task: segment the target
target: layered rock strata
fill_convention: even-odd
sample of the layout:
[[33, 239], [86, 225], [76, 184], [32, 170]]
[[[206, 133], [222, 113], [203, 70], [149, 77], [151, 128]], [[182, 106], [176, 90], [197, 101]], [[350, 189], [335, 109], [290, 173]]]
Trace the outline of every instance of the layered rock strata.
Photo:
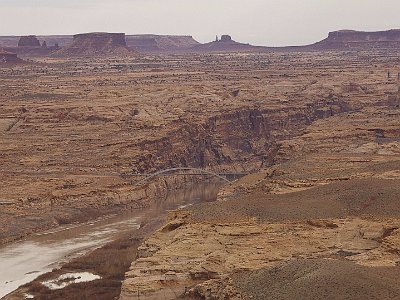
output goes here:
[[132, 54], [126, 46], [125, 33], [86, 33], [84, 34], [78, 34], [73, 36], [73, 42], [69, 45], [66, 46], [55, 53], [59, 56], [121, 56]]

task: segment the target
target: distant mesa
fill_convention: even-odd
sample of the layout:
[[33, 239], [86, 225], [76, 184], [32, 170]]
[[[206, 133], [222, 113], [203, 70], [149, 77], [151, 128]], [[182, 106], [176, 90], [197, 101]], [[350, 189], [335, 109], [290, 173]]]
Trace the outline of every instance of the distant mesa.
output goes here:
[[74, 35], [72, 43], [62, 48], [56, 52], [56, 55], [63, 56], [126, 56], [134, 53], [128, 49], [126, 42], [126, 38], [124, 33], [109, 33], [97, 32], [95, 33], [87, 33]]
[[327, 40], [331, 41], [344, 42], [377, 42], [375, 41], [384, 42], [389, 42], [393, 41], [396, 42], [400, 42], [400, 29], [394, 30], [383, 31], [371, 32], [366, 32], [350, 30], [342, 30], [329, 33]]
[[400, 48], [400, 29], [391, 29], [393, 30], [371, 32], [367, 32], [350, 30], [342, 30], [338, 31], [330, 32], [327, 38], [321, 41], [309, 46], [318, 50], [331, 49], [341, 49], [345, 50], [358, 49], [365, 49], [388, 48]]
[[220, 41], [223, 42], [228, 42], [232, 41], [232, 37], [229, 35], [222, 35]]
[[194, 46], [201, 44], [191, 36], [185, 36], [163, 35], [142, 34], [140, 35], [130, 35], [126, 36], [127, 46], [132, 49], [136, 51], [145, 53], [152, 52], [184, 52], [190, 49]]
[[226, 34], [227, 35], [222, 35], [220, 39], [217, 36], [215, 41], [208, 43], [198, 45], [191, 48], [192, 51], [197, 52], [248, 52], [265, 51], [266, 47], [261, 47], [255, 46], [248, 44], [240, 43], [233, 40], [231, 36]]
[[138, 52], [143, 53], [188, 53], [192, 52], [209, 53], [251, 52], [306, 51], [337, 51], [387, 49], [396, 50], [400, 49], [400, 28], [385, 31], [367, 32], [351, 30], [341, 30], [332, 32], [323, 40], [310, 45], [278, 47], [258, 46], [237, 42], [228, 33], [218, 37], [212, 42], [201, 44], [191, 36], [161, 35], [149, 34], [127, 35], [123, 33], [106, 33], [102, 32], [71, 35], [62, 35], [40, 36], [31, 35], [19, 37], [15, 36], [6, 36], [0, 37], [0, 47], [24, 57], [35, 56], [115, 56], [130, 56]]
[[115, 46], [126, 46], [126, 42], [125, 33], [103, 33], [98, 32], [94, 33], [89, 33], [77, 34], [73, 36], [73, 40], [75, 43], [79, 43], [81, 44], [86, 43], [90, 44], [87, 46], [102, 46], [106, 45]]
[[327, 38], [319, 42], [310, 45], [302, 46], [274, 47], [254, 46], [247, 44], [239, 43], [233, 40], [230, 35], [222, 35], [220, 39], [217, 37], [214, 42], [199, 45], [193, 48], [194, 51], [203, 52], [263, 52], [286, 51], [314, 51], [335, 50], [339, 51], [356, 50], [392, 49], [400, 49], [400, 29], [391, 29], [393, 30], [370, 32], [366, 32], [351, 30], [343, 30], [330, 32]]
[[40, 42], [35, 35], [30, 35], [28, 36], [24, 36], [20, 37], [18, 44], [18, 47], [39, 47], [41, 46]]
[[37, 36], [33, 35], [29, 35], [27, 36], [21, 36], [18, 41], [17, 47], [10, 47], [7, 49], [20, 55], [29, 56], [47, 56], [49, 55], [57, 49], [54, 47], [48, 47], [47, 45], [47, 41], [43, 39], [39, 39]]

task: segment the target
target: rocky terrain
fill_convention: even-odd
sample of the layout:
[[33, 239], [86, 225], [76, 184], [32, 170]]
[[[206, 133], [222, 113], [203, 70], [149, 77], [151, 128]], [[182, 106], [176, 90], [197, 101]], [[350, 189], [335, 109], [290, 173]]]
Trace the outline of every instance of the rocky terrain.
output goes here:
[[[346, 299], [360, 300], [365, 299], [397, 299], [400, 292], [398, 285], [398, 269], [382, 267], [372, 269], [364, 266], [357, 265], [346, 260], [335, 261], [331, 260], [300, 260], [287, 263], [283, 263], [272, 269], [263, 269], [252, 272], [243, 272], [239, 273], [234, 276], [234, 281], [239, 291], [243, 291], [249, 294], [252, 299], [298, 299], [301, 297], [305, 299], [335, 299], [339, 300]], [[319, 278], [318, 284], [316, 289], [315, 278]]]
[[[196, 205], [188, 209], [170, 213], [170, 222], [146, 240], [139, 250], [138, 258], [133, 262], [124, 282], [120, 299], [134, 299], [133, 295], [139, 293], [141, 299], [197, 299], [293, 299], [295, 294], [297, 299], [343, 299], [343, 295], [348, 295], [349, 299], [398, 299], [400, 292], [397, 288], [400, 246], [400, 143], [400, 112], [398, 108], [383, 107], [378, 109], [364, 109], [356, 113], [346, 113], [317, 121], [306, 129], [299, 137], [278, 143], [277, 163], [261, 172], [247, 176], [220, 192], [220, 202]], [[383, 137], [375, 135], [376, 130], [384, 132]]]
[[[397, 79], [387, 79], [387, 61], [391, 61], [390, 56], [377, 56], [372, 64], [363, 60], [363, 54], [348, 54], [345, 61], [340, 53], [327, 55], [316, 53], [287, 55], [278, 53], [217, 56], [187, 55], [113, 60], [91, 59], [81, 62], [53, 60], [46, 63], [24, 66], [1, 72], [1, 114], [0, 118], [2, 174], [4, 184], [1, 188], [2, 199], [1, 222], [3, 230], [1, 236], [2, 242], [12, 240], [33, 231], [127, 207], [145, 205], [146, 198], [171, 186], [163, 180], [143, 186], [131, 185], [136, 178], [125, 174], [150, 172], [176, 166], [189, 166], [221, 171], [254, 171], [284, 159], [298, 147], [287, 142], [302, 134], [311, 123], [342, 113], [359, 110], [368, 106], [396, 108], [398, 87]], [[372, 137], [380, 132], [377, 127], [368, 128], [366, 132]], [[311, 69], [303, 71], [308, 64]], [[344, 61], [338, 64], [339, 57]]]
[[[141, 299], [292, 299], [296, 294], [296, 299], [343, 299], [343, 295], [349, 295], [350, 299], [398, 299], [400, 292], [397, 288], [400, 246], [400, 159], [400, 114], [397, 88], [372, 100], [373, 106], [367, 104], [374, 96], [366, 90], [379, 90], [383, 86], [356, 80], [358, 88], [351, 88], [344, 83], [328, 88], [329, 76], [317, 80], [316, 86], [305, 88], [310, 92], [323, 86], [332, 92], [328, 99], [342, 99], [340, 106], [329, 104], [324, 111], [333, 113], [316, 118], [301, 126], [299, 115], [278, 130], [293, 132], [299, 126], [296, 136], [273, 138], [275, 142], [264, 161], [263, 170], [243, 178], [238, 182], [221, 190], [219, 202], [197, 205], [188, 209], [171, 213], [169, 222], [144, 242], [139, 249], [138, 258], [133, 262], [124, 282], [120, 299], [134, 299], [139, 294]], [[293, 103], [299, 104], [302, 97], [297, 94]], [[274, 124], [283, 122], [272, 118]]]
[[[74, 222], [94, 219], [98, 216], [148, 205], [149, 201], [193, 178], [189, 176], [163, 177], [141, 184], [135, 184], [142, 177], [133, 175], [179, 166], [196, 167], [219, 172], [242, 171], [253, 173], [222, 189], [217, 203], [196, 205], [185, 210], [171, 213], [169, 222], [148, 238], [140, 247], [122, 286], [121, 299], [155, 299], [249, 299], [262, 299], [264, 286], [278, 282], [285, 287], [282, 299], [289, 299], [295, 293], [299, 299], [318, 299], [298, 286], [286, 284], [289, 276], [297, 276], [305, 285], [318, 282], [315, 292], [326, 291], [327, 281], [335, 281], [346, 292], [350, 284], [357, 286], [357, 296], [369, 291], [354, 278], [360, 274], [379, 287], [373, 295], [382, 299], [396, 299], [398, 291], [395, 287], [388, 289], [388, 282], [395, 282], [399, 264], [400, 128], [398, 65], [397, 53], [389, 50], [249, 53], [245, 52], [218, 54], [206, 53], [150, 55], [125, 57], [127, 48], [121, 35], [102, 35], [98, 38], [90, 34], [77, 36], [72, 44], [60, 50], [65, 57], [33, 57], [34, 63], [0, 69], [0, 173], [2, 178], [0, 208], [0, 243], [11, 242], [38, 231]], [[268, 289], [270, 300], [283, 288]], [[218, 43], [235, 43], [226, 37]], [[338, 273], [348, 278], [346, 287]], [[87, 56], [87, 49], [101, 56]]]

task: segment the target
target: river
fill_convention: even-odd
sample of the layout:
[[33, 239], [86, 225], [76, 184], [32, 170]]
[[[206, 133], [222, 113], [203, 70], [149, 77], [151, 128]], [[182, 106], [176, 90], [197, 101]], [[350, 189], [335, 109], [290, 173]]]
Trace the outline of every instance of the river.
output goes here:
[[170, 193], [164, 198], [160, 198], [152, 203], [149, 208], [136, 210], [126, 213], [96, 220], [88, 223], [64, 226], [34, 235], [20, 241], [0, 247], [0, 298], [15, 290], [20, 286], [33, 280], [40, 275], [48, 272], [77, 256], [82, 255], [111, 241], [123, 234], [139, 228], [141, 223], [168, 210], [181, 208], [198, 203], [215, 201], [221, 183], [211, 183], [207, 182], [189, 186]]

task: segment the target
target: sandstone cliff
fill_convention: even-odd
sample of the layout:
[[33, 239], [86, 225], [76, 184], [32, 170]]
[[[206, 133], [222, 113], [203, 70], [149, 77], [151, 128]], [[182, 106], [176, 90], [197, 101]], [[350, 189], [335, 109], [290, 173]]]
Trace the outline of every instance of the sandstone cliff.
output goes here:
[[254, 52], [265, 51], [268, 49], [265, 47], [261, 47], [255, 46], [248, 44], [240, 43], [235, 41], [228, 35], [223, 35], [220, 40], [218, 40], [211, 42], [194, 46], [189, 50], [195, 52]]
[[318, 49], [341, 49], [345, 50], [352, 49], [363, 49], [386, 48], [400, 48], [400, 29], [393, 29], [386, 31], [366, 32], [350, 30], [342, 30], [338, 31], [330, 32], [327, 38], [321, 41], [310, 46], [311, 48]]
[[[126, 35], [126, 46], [138, 52], [169, 52], [182, 51], [192, 47], [193, 46], [199, 44], [193, 37], [189, 36], [162, 35], [144, 34], [139, 34], [137, 35]], [[49, 48], [57, 44], [61, 47], [70, 46], [74, 40], [74, 36], [70, 35], [42, 35], [40, 36], [36, 36], [40, 43], [46, 42]], [[0, 36], [0, 47], [15, 48], [17, 47], [20, 38], [16, 36]]]
[[344, 295], [352, 295], [350, 299], [397, 299], [399, 295], [398, 260], [400, 240], [400, 177], [399, 110], [388, 107], [364, 109], [356, 113], [342, 114], [316, 121], [299, 136], [285, 141], [277, 154], [290, 158], [287, 162], [278, 164], [259, 173], [247, 176], [223, 190], [218, 202], [198, 204], [170, 213], [169, 223], [155, 233], [138, 248], [138, 256], [127, 273], [122, 288], [120, 300], [134, 299], [139, 295], [141, 299], [228, 299], [232, 300], [253, 299], [299, 299], [304, 300], [343, 299]]
[[[362, 49], [366, 50], [381, 49], [395, 49], [400, 48], [400, 30], [395, 29], [385, 31], [365, 32], [350, 30], [343, 30], [330, 32], [327, 38], [323, 40], [310, 45], [300, 46], [275, 47], [259, 46], [255, 46], [234, 41], [229, 35], [223, 35], [220, 40], [202, 44], [198, 42], [190, 36], [155, 35], [151, 34], [126, 35], [126, 45], [121, 44], [120, 46], [129, 48], [135, 51], [146, 53], [171, 52], [173, 53], [192, 52], [263, 52], [298, 51], [333, 50], [353, 50]], [[112, 52], [121, 53], [121, 51], [106, 49], [101, 50], [102, 46], [96, 45], [94, 34], [88, 34], [93, 36], [87, 38], [92, 39], [92, 50], [82, 50], [79, 41], [74, 46], [76, 36], [66, 35], [32, 36], [28, 36], [20, 38], [13, 36], [4, 36], [0, 37], [0, 46], [10, 48], [12, 52], [34, 54], [22, 49], [29, 47], [39, 47], [40, 43], [46, 42], [49, 48], [57, 44], [61, 47], [67, 47], [59, 54], [68, 53], [84, 53], [85, 56], [97, 52], [101, 53], [103, 52], [108, 53]], [[103, 39], [103, 44], [110, 43]], [[20, 42], [21, 46], [17, 49]], [[47, 54], [43, 52], [38, 54]]]
[[37, 38], [36, 36], [32, 35], [28, 36], [22, 36], [19, 41], [18, 43], [18, 47], [40, 47], [40, 42]]
[[128, 35], [126, 38], [127, 45], [134, 50], [141, 52], [181, 52], [191, 48], [192, 47], [199, 44], [192, 36], [181, 36], [159, 35]]
[[74, 35], [73, 40], [71, 44], [64, 47], [55, 53], [58, 56], [123, 56], [127, 56], [133, 53], [127, 48], [127, 47], [124, 33], [87, 33], [81, 34]]

